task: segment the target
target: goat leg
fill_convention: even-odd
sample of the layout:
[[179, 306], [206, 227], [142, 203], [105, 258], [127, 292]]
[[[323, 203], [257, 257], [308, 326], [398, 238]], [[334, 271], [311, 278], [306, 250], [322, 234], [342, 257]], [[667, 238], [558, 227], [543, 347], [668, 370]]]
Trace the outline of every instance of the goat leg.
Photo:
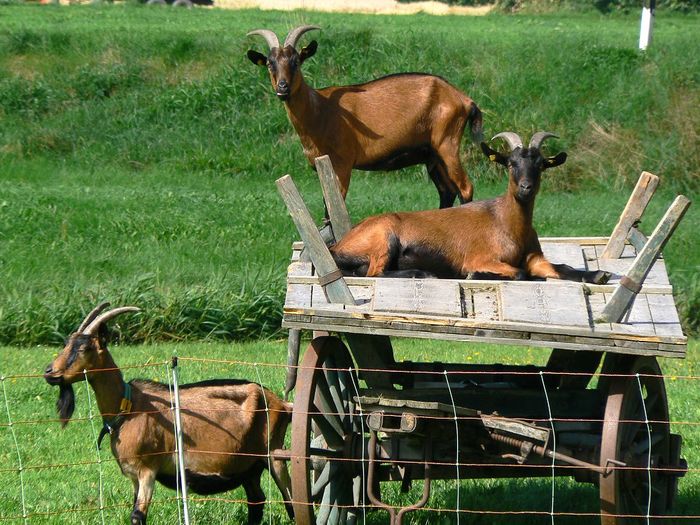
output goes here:
[[153, 493], [155, 481], [155, 473], [151, 470], [145, 468], [138, 472], [138, 476], [134, 483], [135, 492], [134, 501], [134, 505], [130, 521], [131, 525], [146, 525], [147, 515]]
[[526, 266], [528, 271], [531, 276], [543, 278], [551, 278], [598, 284], [605, 284], [609, 279], [611, 275], [609, 272], [601, 271], [588, 271], [578, 270], [566, 264], [553, 264], [548, 261], [541, 252], [529, 255], [526, 259]]
[[261, 467], [259, 471], [253, 474], [244, 481], [242, 485], [246, 493], [246, 497], [248, 502], [248, 525], [258, 525], [263, 521], [264, 505], [266, 498], [260, 484], [260, 476], [263, 470]]
[[272, 463], [271, 475], [282, 495], [287, 513], [290, 519], [294, 520], [294, 515], [292, 502], [291, 485], [291, 479], [287, 467], [286, 461], [280, 460], [273, 460]]

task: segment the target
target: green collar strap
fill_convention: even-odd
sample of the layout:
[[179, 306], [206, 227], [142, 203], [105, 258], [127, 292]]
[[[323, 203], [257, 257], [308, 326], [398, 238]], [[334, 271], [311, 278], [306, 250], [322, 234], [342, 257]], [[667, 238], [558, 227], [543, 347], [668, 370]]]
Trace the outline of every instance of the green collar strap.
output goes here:
[[124, 382], [124, 395], [121, 401], [120, 406], [119, 413], [115, 416], [111, 418], [103, 418], [103, 426], [100, 432], [97, 443], [99, 449], [101, 446], [101, 442], [106, 434], [112, 435], [119, 430], [125, 419], [127, 414], [131, 412], [132, 407], [131, 392], [131, 384]]

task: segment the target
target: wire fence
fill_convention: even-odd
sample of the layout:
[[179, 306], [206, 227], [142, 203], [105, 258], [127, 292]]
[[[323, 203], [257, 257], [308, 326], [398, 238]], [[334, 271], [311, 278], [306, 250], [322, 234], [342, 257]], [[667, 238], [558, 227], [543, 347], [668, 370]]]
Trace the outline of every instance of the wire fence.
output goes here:
[[[76, 384], [76, 413], [69, 428], [59, 433], [59, 417], [31, 416], [32, 408], [49, 403], [49, 390], [41, 374], [9, 374], [0, 378], [4, 417], [0, 421], [0, 523], [123, 522], [133, 508], [134, 486], [123, 477], [142, 467], [162, 471], [157, 477], [176, 490], [158, 490], [148, 509], [150, 523], [207, 523], [215, 516], [241, 518], [262, 506], [269, 524], [286, 520], [284, 495], [267, 474], [258, 489], [264, 493], [263, 501], [248, 490], [204, 496], [182, 489], [197, 487], [197, 471], [204, 465], [225, 465], [218, 482], [257, 470], [273, 471], [275, 461], [306, 464], [309, 499], [294, 492], [288, 502], [297, 508], [310, 507], [331, 520], [353, 514], [363, 523], [386, 523], [388, 514], [367, 496], [371, 492], [397, 510], [415, 504], [421, 493], [410, 481], [421, 481], [423, 472], [435, 472], [432, 497], [420, 511], [420, 523], [431, 522], [431, 516], [454, 523], [480, 515], [510, 523], [517, 515], [536, 523], [598, 523], [601, 515], [597, 483], [611, 475], [634, 485], [635, 505], [603, 509], [606, 514], [639, 522], [700, 523], [700, 506], [691, 495], [700, 487], [700, 470], [695, 459], [700, 443], [700, 423], [693, 410], [671, 409], [669, 420], [658, 417], [661, 391], [654, 391], [654, 382], [683, 383], [685, 389], [698, 389], [700, 376], [594, 373], [590, 383], [624, 380], [632, 413], [617, 418], [619, 440], [625, 443], [617, 458], [601, 458], [601, 435], [610, 423], [601, 405], [598, 415], [565, 413], [555, 406], [556, 389], [548, 379], [588, 374], [528, 369], [441, 369], [433, 363], [429, 369], [369, 369], [325, 367], [313, 370], [312, 404], [293, 407], [295, 420], [307, 418], [313, 431], [305, 436], [295, 435], [290, 423], [283, 443], [274, 443], [275, 427], [292, 410], [270, 392], [283, 383], [263, 384], [273, 376], [280, 377], [289, 365], [182, 356], [173, 361], [149, 362], [120, 369], [141, 371], [162, 384], [156, 400], [136, 400], [143, 388], [133, 382], [134, 406], [124, 421], [142, 421], [138, 430], [129, 429], [124, 441], [145, 443], [119, 449], [119, 461], [111, 453], [111, 438], [96, 446], [102, 418], [114, 418], [118, 413], [98, 412], [105, 389], [94, 389], [103, 371], [84, 371], [85, 382]], [[367, 399], [374, 393], [362, 382], [367, 373], [410, 374], [415, 381], [435, 379], [441, 375], [444, 411], [406, 406], [395, 412]], [[499, 391], [523, 389], [522, 378], [533, 379], [526, 388], [542, 397], [538, 417], [507, 417], [503, 414], [481, 413], [463, 402], [465, 392], [486, 393], [477, 380], [495, 375], [513, 380], [484, 394], [498, 397]], [[246, 396], [199, 398], [180, 380], [221, 377], [221, 367], [230, 367], [235, 378], [243, 366], [254, 372]], [[518, 490], [532, 493], [514, 498], [488, 494], [494, 485], [468, 479], [479, 477], [539, 479]], [[687, 469], [655, 453], [659, 439], [667, 447], [666, 430], [682, 435], [686, 444]], [[685, 474], [680, 481], [683, 513], [673, 509], [661, 514], [654, 502], [667, 494], [666, 480]], [[423, 426], [413, 436], [409, 430], [373, 424], [372, 413], [398, 419], [411, 409]], [[247, 422], [250, 434], [238, 443], [216, 441], [216, 426], [230, 420]], [[407, 443], [431, 439], [439, 453], [425, 458]], [[399, 481], [376, 489], [368, 484], [369, 468], [382, 478]], [[292, 454], [292, 439], [307, 439], [307, 454]], [[499, 418], [503, 426], [486, 430], [484, 415]], [[568, 433], [586, 434], [574, 445], [558, 436]], [[334, 382], [335, 374], [348, 373], [350, 383]], [[380, 444], [370, 452], [368, 442], [373, 431]], [[523, 429], [534, 429], [529, 440], [521, 434]], [[499, 443], [489, 441], [492, 432], [500, 435]], [[319, 385], [325, 381], [332, 385], [327, 393]], [[298, 373], [310, 368], [297, 365]], [[509, 420], [521, 425], [508, 428]], [[339, 433], [342, 443], [333, 443]], [[143, 487], [136, 500], [143, 499]]]

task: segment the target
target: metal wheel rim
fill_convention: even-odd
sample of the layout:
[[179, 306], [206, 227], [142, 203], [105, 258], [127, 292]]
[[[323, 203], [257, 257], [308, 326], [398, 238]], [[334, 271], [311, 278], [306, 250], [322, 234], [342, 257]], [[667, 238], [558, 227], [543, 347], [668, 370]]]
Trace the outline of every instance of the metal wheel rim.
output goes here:
[[[651, 516], [658, 515], [665, 511], [668, 479], [662, 472], [654, 471], [653, 466], [668, 462], [670, 436], [668, 407], [664, 382], [656, 359], [649, 357], [630, 358], [625, 360], [611, 372], [623, 374], [638, 374], [644, 394], [644, 405], [641, 401], [637, 377], [610, 377], [601, 440], [601, 465], [605, 466], [608, 459], [622, 461], [635, 468], [616, 469], [606, 476], [601, 475], [600, 481], [601, 525], [624, 525], [644, 522], [648, 511]], [[649, 508], [649, 472], [646, 468], [649, 448], [648, 428], [644, 421], [644, 406], [646, 407], [651, 435], [651, 453], [652, 459], [651, 482], [652, 500]]]
[[[307, 349], [299, 371], [292, 420], [292, 461], [291, 467], [293, 503], [296, 523], [303, 525], [320, 524], [342, 524], [355, 522], [358, 516], [357, 506], [361, 503], [361, 477], [352, 473], [353, 464], [349, 461], [354, 441], [362, 435], [359, 421], [352, 399], [354, 392], [353, 380], [358, 385], [356, 375], [341, 370], [354, 369], [353, 362], [347, 349], [340, 339], [333, 337], [320, 337], [313, 340]], [[324, 450], [340, 459], [334, 460], [311, 455], [315, 451]], [[335, 408], [337, 415], [331, 414]]]

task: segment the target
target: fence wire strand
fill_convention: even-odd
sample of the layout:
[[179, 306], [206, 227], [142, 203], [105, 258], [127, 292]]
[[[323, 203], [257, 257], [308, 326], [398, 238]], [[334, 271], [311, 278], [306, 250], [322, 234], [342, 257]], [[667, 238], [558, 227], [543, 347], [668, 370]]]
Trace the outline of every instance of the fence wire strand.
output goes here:
[[[642, 515], [620, 514], [612, 516], [642, 519], [648, 524], [657, 519], [670, 523], [700, 519], [700, 516], [684, 515], [652, 516], [653, 473], [680, 472], [679, 468], [665, 467], [652, 464], [652, 424], [686, 425], [692, 428], [700, 425], [700, 421], [655, 421], [649, 419], [644, 392], [643, 378], [670, 378], [684, 380], [700, 380], [700, 376], [687, 375], [621, 374], [586, 374], [574, 372], [553, 372], [540, 369], [531, 371], [505, 370], [490, 371], [480, 370], [406, 370], [369, 368], [357, 369], [327, 369], [350, 374], [362, 436], [366, 435], [365, 419], [368, 415], [361, 403], [361, 396], [372, 390], [362, 389], [356, 379], [355, 373], [412, 374], [416, 376], [443, 376], [452, 408], [452, 415], [421, 415], [425, 420], [448, 423], [454, 420], [456, 444], [454, 461], [416, 460], [381, 458], [381, 463], [391, 466], [430, 465], [456, 468], [456, 508], [439, 508], [425, 507], [421, 510], [427, 512], [453, 513], [458, 524], [462, 514], [549, 516], [553, 525], [556, 517], [594, 517], [602, 515], [597, 512], [555, 511], [555, 486], [556, 470], [567, 475], [579, 469], [587, 469], [582, 466], [557, 464], [555, 457], [557, 447], [555, 427], [561, 423], [586, 423], [594, 425], [604, 422], [601, 418], [555, 418], [545, 378], [555, 376], [622, 377], [636, 381], [641, 399], [643, 419], [619, 420], [620, 423], [645, 424], [649, 446], [645, 465], [615, 466], [620, 470], [645, 471], [648, 485], [646, 514]], [[466, 375], [478, 376], [485, 375], [505, 377], [539, 377], [547, 410], [547, 418], [524, 418], [532, 424], [548, 424], [551, 430], [552, 462], [531, 464], [461, 461], [459, 442], [460, 422], [481, 421], [481, 417], [459, 415], [453, 387], [456, 383], [450, 377], [462, 378]], [[19, 425], [46, 425], [60, 420], [54, 419], [13, 421], [6, 386], [6, 379], [38, 379], [42, 375], [18, 374], [0, 377], [8, 422], [0, 426], [10, 430], [17, 455], [18, 468], [0, 468], [0, 472], [18, 472], [20, 483], [22, 515], [0, 516], [0, 522], [23, 520], [26, 524], [30, 519], [67, 513], [99, 512], [101, 523], [105, 524], [105, 510], [128, 507], [128, 504], [105, 505], [103, 463], [116, 460], [104, 458], [96, 445], [96, 461], [81, 461], [47, 464], [24, 465], [15, 427]], [[462, 508], [460, 468], [551, 469], [551, 506], [548, 512], [536, 510], [498, 510]], [[68, 509], [44, 512], [28, 512], [24, 474], [28, 470], [54, 469], [97, 465], [99, 476], [99, 506]], [[273, 455], [271, 440], [271, 413], [275, 410], [269, 407], [260, 369], [264, 367], [285, 368], [289, 366], [270, 363], [253, 363], [237, 360], [210, 359], [180, 356], [179, 361], [204, 363], [253, 366], [262, 394], [265, 408], [248, 409], [235, 407], [227, 411], [264, 412], [267, 423], [266, 442], [267, 454], [238, 452], [229, 454], [233, 456], [265, 458], [271, 474]], [[140, 368], [165, 365], [170, 406], [167, 410], [134, 411], [131, 415], [170, 413], [174, 432], [178, 430], [176, 420], [177, 407], [173, 400], [173, 383], [176, 379], [175, 372], [166, 361], [120, 368]], [[270, 474], [267, 480], [266, 501], [260, 503], [267, 509], [269, 524], [273, 522], [273, 504], [284, 504], [283, 500], [274, 497]], [[86, 385], [88, 409], [88, 416], [74, 419], [90, 424], [92, 437], [96, 440], [95, 417], [90, 387]], [[234, 504], [248, 504], [245, 499], [206, 496], [190, 496], [189, 500], [199, 502], [215, 501]], [[332, 506], [350, 511], [361, 509], [366, 521], [365, 509], [376, 508], [365, 500], [366, 491], [361, 489], [361, 501], [356, 505], [339, 505], [337, 501]], [[178, 482], [175, 497], [153, 500], [154, 505], [172, 500], [181, 501], [185, 499]], [[361, 446], [360, 458], [362, 487], [366, 487], [365, 470], [365, 446]], [[187, 454], [228, 454], [222, 451], [187, 448]], [[317, 457], [312, 454], [307, 457], [288, 456], [290, 460], [312, 460]], [[355, 458], [337, 457], [333, 461], [358, 462]], [[304, 501], [291, 501], [295, 504], [313, 505], [318, 509], [320, 504]], [[296, 409], [295, 415], [316, 415], [315, 411], [306, 412]], [[155, 452], [149, 455], [176, 454], [176, 450]], [[183, 519], [181, 505], [176, 505], [180, 524]], [[176, 465], [178, 480], [182, 466], [178, 460]], [[686, 472], [699, 472], [700, 467], [690, 467]], [[102, 371], [89, 371], [92, 376]], [[214, 413], [218, 409], [205, 409]], [[107, 417], [117, 414], [102, 414]]]

